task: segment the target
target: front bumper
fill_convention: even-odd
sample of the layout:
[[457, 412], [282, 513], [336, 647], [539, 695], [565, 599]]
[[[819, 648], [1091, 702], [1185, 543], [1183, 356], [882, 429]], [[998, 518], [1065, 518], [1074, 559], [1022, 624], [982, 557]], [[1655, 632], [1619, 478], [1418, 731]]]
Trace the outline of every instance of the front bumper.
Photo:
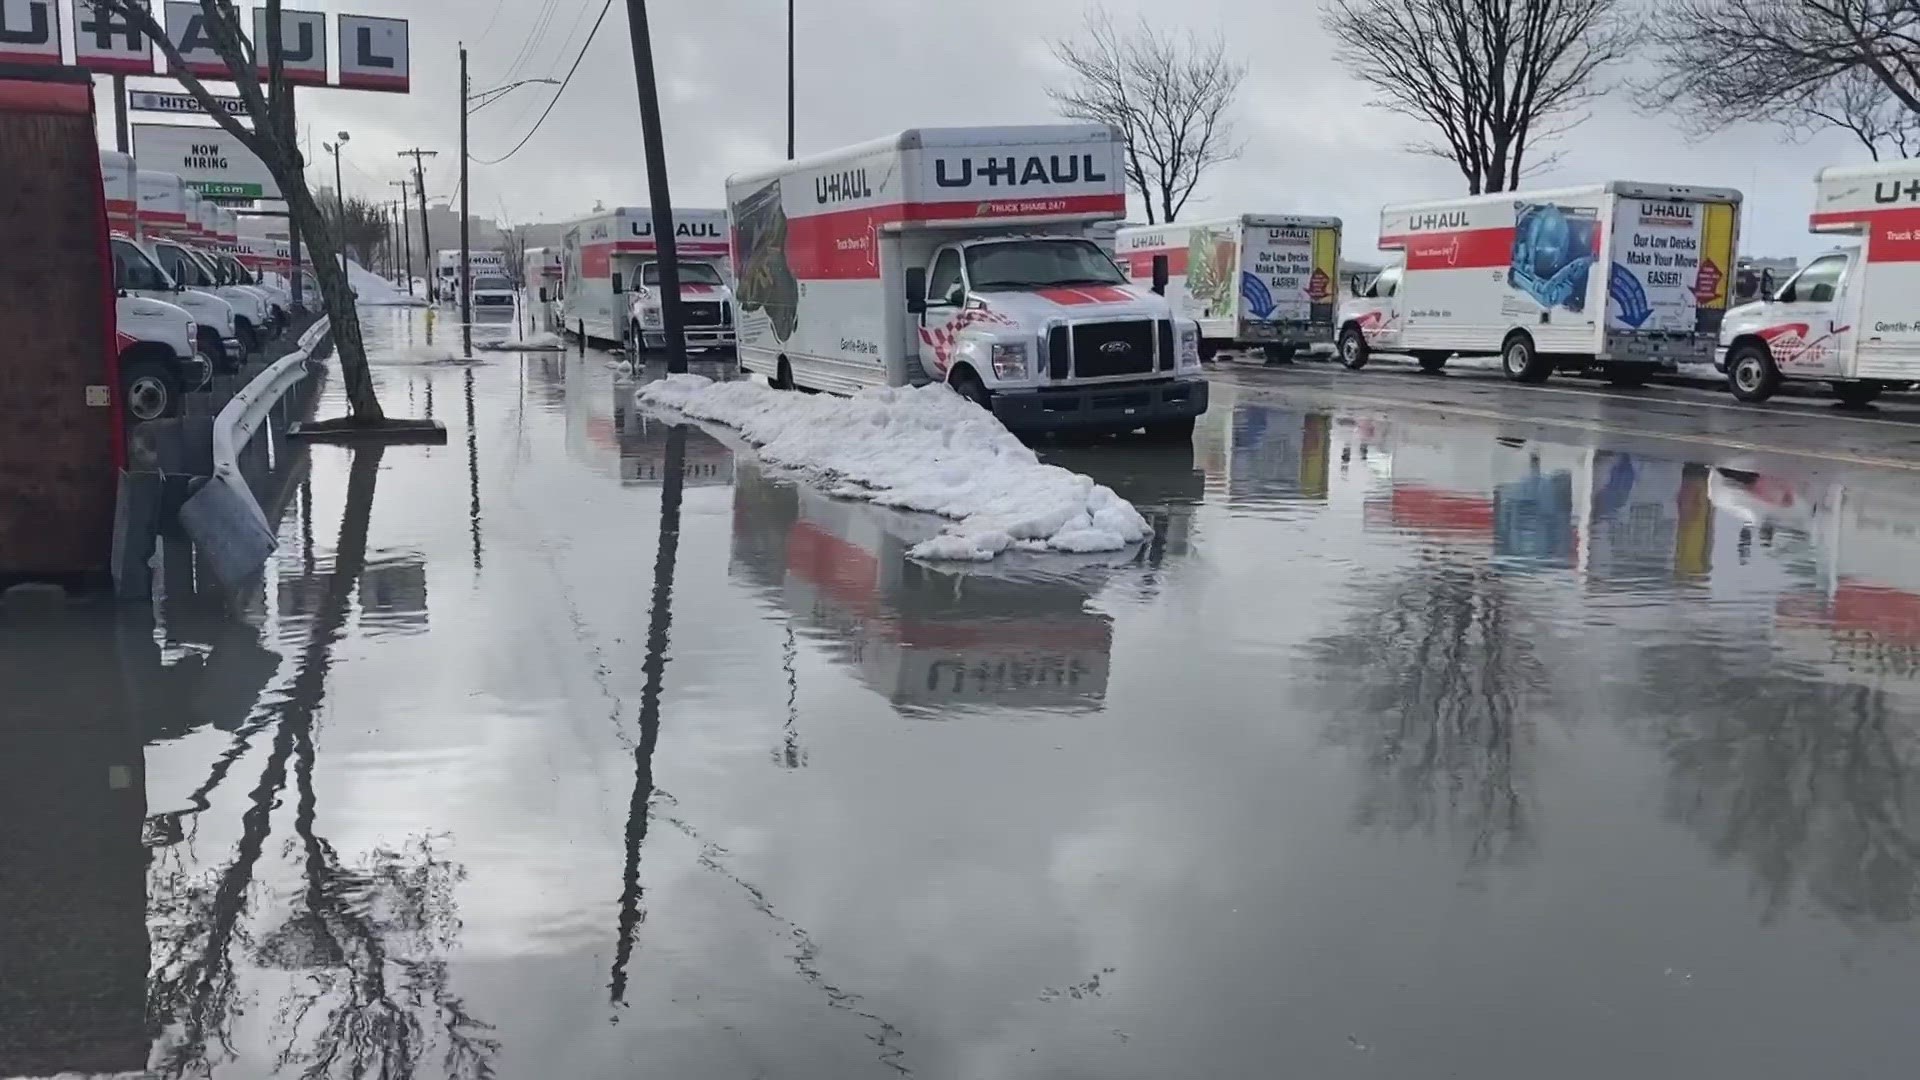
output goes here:
[[1210, 384], [1204, 379], [1162, 380], [996, 393], [991, 401], [994, 414], [1011, 431], [1101, 430], [1126, 431], [1151, 424], [1200, 416], [1208, 410]]
[[[686, 345], [691, 348], [732, 348], [735, 344], [735, 335], [732, 327], [687, 327], [683, 329]], [[649, 350], [659, 350], [665, 347], [664, 334], [643, 331], [642, 338], [643, 346]]]
[[1332, 325], [1323, 323], [1277, 323], [1252, 321], [1244, 323], [1241, 341], [1248, 344], [1290, 346], [1299, 348], [1332, 341], [1334, 337]]
[[221, 359], [228, 364], [236, 366], [244, 364], [247, 358], [247, 353], [237, 337], [225, 337], [219, 340], [222, 353]]

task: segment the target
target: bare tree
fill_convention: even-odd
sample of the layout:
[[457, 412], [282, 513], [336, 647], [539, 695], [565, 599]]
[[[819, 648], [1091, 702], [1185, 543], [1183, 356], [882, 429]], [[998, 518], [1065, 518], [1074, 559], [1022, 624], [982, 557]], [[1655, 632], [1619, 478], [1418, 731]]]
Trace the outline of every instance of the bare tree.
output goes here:
[[167, 59], [169, 72], [199, 103], [204, 112], [262, 161], [280, 188], [291, 219], [313, 260], [353, 419], [371, 425], [385, 419], [371, 380], [352, 291], [341, 258], [343, 246], [337, 225], [323, 213], [307, 185], [294, 119], [292, 86], [285, 80], [281, 35], [281, 0], [263, 0], [267, 32], [265, 64], [260, 65], [255, 44], [243, 32], [242, 9], [232, 0], [198, 0], [207, 38], [222, 60], [243, 104], [245, 119], [220, 110], [203, 81], [188, 70], [179, 49], [157, 21], [145, 0], [97, 0], [96, 8], [119, 16], [156, 42]]
[[1641, 105], [1651, 111], [1676, 110], [1690, 128], [1706, 132], [1742, 122], [1770, 122], [1798, 135], [1823, 127], [1846, 129], [1865, 144], [1876, 160], [1888, 153], [1903, 157], [1914, 154], [1920, 117], [1920, 3], [1915, 0], [1678, 0], [1658, 12], [1660, 33], [1647, 35], [1657, 44], [1652, 56], [1658, 76], [1640, 88]]
[[388, 236], [388, 225], [384, 206], [358, 196], [346, 198], [341, 211], [344, 223], [344, 241], [350, 252], [362, 266], [373, 267], [376, 251]]
[[1555, 158], [1530, 156], [1533, 151], [1586, 119], [1584, 107], [1604, 90], [1603, 70], [1628, 55], [1635, 29], [1619, 10], [1620, 0], [1325, 0], [1321, 21], [1336, 43], [1336, 58], [1376, 92], [1372, 104], [1438, 128], [1440, 139], [1416, 143], [1408, 149], [1455, 161], [1474, 195], [1515, 189], [1523, 177], [1550, 166]]
[[1084, 39], [1054, 41], [1051, 51], [1067, 70], [1068, 84], [1047, 91], [1062, 116], [1111, 124], [1123, 134], [1127, 144], [1126, 177], [1145, 203], [1148, 223], [1173, 222], [1210, 168], [1240, 155], [1227, 114], [1246, 72], [1244, 65], [1229, 62], [1223, 38], [1202, 39], [1190, 31], [1179, 36], [1155, 30], [1143, 19], [1130, 34], [1122, 34], [1105, 12], [1097, 9], [1088, 14]]

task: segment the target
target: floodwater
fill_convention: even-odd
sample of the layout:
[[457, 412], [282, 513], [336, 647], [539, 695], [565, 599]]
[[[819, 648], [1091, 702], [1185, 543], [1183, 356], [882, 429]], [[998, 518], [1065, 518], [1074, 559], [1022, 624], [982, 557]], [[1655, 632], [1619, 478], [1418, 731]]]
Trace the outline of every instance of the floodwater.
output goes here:
[[1190, 450], [1118, 444], [1048, 452], [1139, 503], [1156, 535], [1130, 552], [951, 568], [903, 558], [936, 523], [823, 497], [763, 466], [729, 438], [646, 415], [600, 355], [501, 353], [467, 366], [437, 359], [416, 311], [369, 315], [387, 409], [446, 421], [447, 447], [315, 451], [261, 588], [227, 601], [185, 593], [116, 619], [90, 605], [0, 614], [0, 1074], [151, 1069], [160, 1076], [463, 1077], [1878, 1077], [1910, 1074], [1920, 982], [1920, 493], [1902, 474], [1824, 472], [1706, 446], [1630, 445], [1575, 431], [1559, 442], [1411, 411], [1290, 405], [1286, 395], [1222, 386]]

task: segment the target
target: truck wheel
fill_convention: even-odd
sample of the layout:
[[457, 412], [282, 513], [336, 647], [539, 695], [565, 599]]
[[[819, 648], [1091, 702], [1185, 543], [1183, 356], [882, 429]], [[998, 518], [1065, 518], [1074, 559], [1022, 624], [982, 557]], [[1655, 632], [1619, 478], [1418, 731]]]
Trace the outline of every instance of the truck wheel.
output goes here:
[[1531, 338], [1523, 333], [1515, 333], [1509, 337], [1502, 347], [1502, 369], [1508, 379], [1522, 383], [1540, 383], [1546, 381], [1552, 370], [1552, 362], [1538, 353]]
[[1884, 390], [1884, 384], [1874, 381], [1851, 381], [1833, 383], [1833, 392], [1841, 405], [1848, 408], [1862, 408], [1877, 399]]
[[626, 343], [629, 358], [635, 360], [646, 354], [647, 351], [639, 322], [631, 322], [629, 329], [629, 337]]
[[1289, 364], [1293, 362], [1297, 351], [1296, 346], [1280, 345], [1269, 345], [1264, 347], [1263, 353], [1265, 362], [1275, 364]]
[[239, 365], [226, 357], [219, 335], [213, 328], [201, 325], [197, 336], [200, 353], [215, 360], [215, 370], [223, 373], [237, 370]]
[[1623, 364], [1608, 364], [1605, 369], [1605, 377], [1611, 386], [1626, 388], [1638, 388], [1646, 385], [1651, 373], [1649, 369], [1643, 365]]
[[260, 342], [258, 334], [248, 320], [236, 320], [236, 336], [240, 343], [243, 351], [248, 356], [252, 356], [260, 350]]
[[1218, 342], [1202, 338], [1198, 347], [1200, 360], [1204, 363], [1212, 363], [1216, 361], [1220, 350]]
[[963, 397], [984, 409], [991, 411], [991, 393], [978, 377], [969, 370], [961, 370], [949, 378], [949, 386]]
[[132, 420], [144, 422], [174, 415], [179, 411], [181, 396], [173, 377], [162, 365], [149, 360], [130, 363], [121, 372], [122, 397], [128, 415]]
[[1729, 387], [1734, 397], [1744, 403], [1757, 404], [1769, 400], [1779, 388], [1781, 377], [1770, 351], [1764, 344], [1750, 341], [1737, 346], [1729, 353], [1727, 361]]
[[1339, 357], [1343, 366], [1350, 370], [1359, 370], [1365, 367], [1370, 357], [1370, 348], [1358, 326], [1350, 326], [1342, 331], [1339, 342]]
[[1184, 443], [1191, 442], [1196, 422], [1194, 416], [1180, 419], [1160, 422], [1147, 425], [1146, 432], [1148, 439], [1155, 442], [1176, 443]]
[[1450, 355], [1443, 352], [1427, 351], [1414, 354], [1423, 372], [1434, 373], [1440, 372], [1445, 366]]

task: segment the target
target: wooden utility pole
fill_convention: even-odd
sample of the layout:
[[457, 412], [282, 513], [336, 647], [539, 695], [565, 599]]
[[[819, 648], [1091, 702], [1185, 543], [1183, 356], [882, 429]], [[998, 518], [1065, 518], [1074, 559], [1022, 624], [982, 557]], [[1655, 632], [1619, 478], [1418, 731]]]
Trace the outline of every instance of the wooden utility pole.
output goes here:
[[646, 157], [652, 222], [656, 237], [665, 345], [669, 374], [686, 372], [687, 362], [677, 265], [677, 250], [656, 85], [645, 0], [628, 0], [627, 6], [641, 117], [644, 153]]
[[437, 303], [438, 293], [427, 214], [427, 206], [425, 197], [423, 159], [437, 156], [437, 151], [414, 148], [400, 152], [397, 156], [413, 158], [415, 166], [415, 182], [421, 218], [423, 242], [423, 264], [426, 274], [428, 298]]
[[405, 261], [403, 272], [405, 278], [408, 295], [413, 296], [413, 280], [410, 240], [410, 226], [408, 220], [407, 195], [408, 181], [403, 180], [389, 181], [390, 185], [399, 188], [400, 196], [397, 202], [397, 211], [400, 230], [402, 249]]
[[468, 357], [472, 355], [471, 326], [472, 322], [470, 265], [469, 186], [468, 120], [470, 108], [470, 84], [467, 69], [468, 54], [462, 42], [459, 51], [460, 94], [459, 154], [460, 158], [460, 275], [459, 279], [464, 355]]

